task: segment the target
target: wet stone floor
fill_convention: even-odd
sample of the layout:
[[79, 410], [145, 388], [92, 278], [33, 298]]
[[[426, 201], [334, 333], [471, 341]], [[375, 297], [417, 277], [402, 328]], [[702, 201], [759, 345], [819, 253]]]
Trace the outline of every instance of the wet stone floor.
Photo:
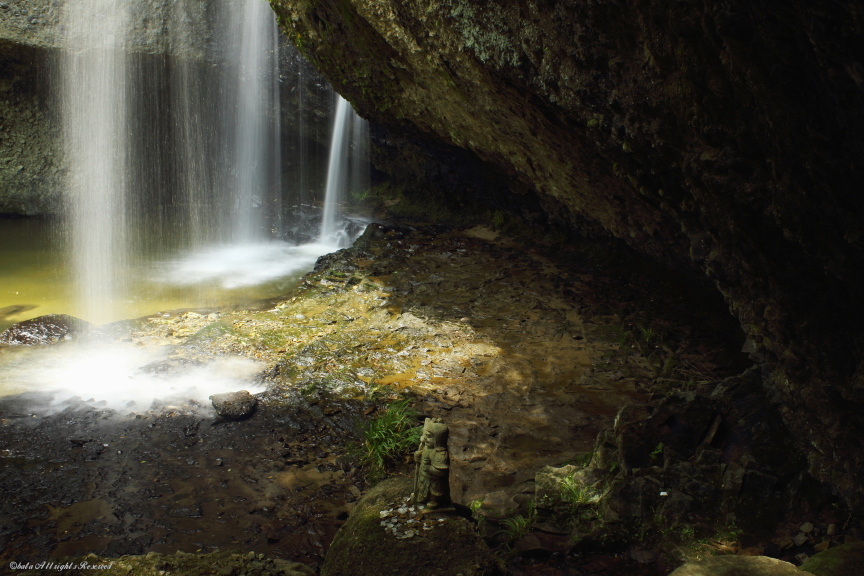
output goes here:
[[[588, 246], [552, 253], [520, 247], [496, 239], [486, 230], [454, 231], [425, 227], [380, 228], [350, 249], [323, 257], [297, 289], [254, 310], [173, 311], [115, 325], [101, 333], [133, 345], [166, 347], [170, 354], [162, 369], [169, 372], [235, 355], [263, 363], [255, 385], [267, 387], [251, 419], [220, 423], [210, 407], [190, 402], [117, 412], [79, 399], [57, 414], [40, 413], [38, 393], [0, 399], [0, 547], [4, 561], [71, 557], [92, 552], [108, 557], [153, 552], [253, 551], [318, 567], [334, 534], [367, 486], [348, 445], [357, 441], [360, 423], [398, 396], [408, 396], [422, 416], [442, 417], [451, 428], [451, 489], [455, 502], [477, 505], [491, 521], [503, 519], [532, 494], [534, 474], [543, 466], [570, 463], [589, 452], [599, 429], [609, 424], [619, 408], [665, 388], [686, 388], [742, 371], [740, 333], [718, 298], [669, 276], [645, 274], [639, 260], [608, 247]], [[613, 556], [568, 559], [566, 553], [537, 558], [511, 558], [515, 574], [651, 574], [651, 570]]]

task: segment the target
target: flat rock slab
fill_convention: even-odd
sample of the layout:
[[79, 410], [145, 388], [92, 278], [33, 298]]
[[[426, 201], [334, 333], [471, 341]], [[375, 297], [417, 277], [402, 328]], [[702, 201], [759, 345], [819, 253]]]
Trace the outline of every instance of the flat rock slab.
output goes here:
[[219, 417], [225, 420], [241, 420], [249, 417], [254, 413], [257, 406], [257, 399], [251, 395], [248, 391], [242, 391], [210, 395], [211, 402]]
[[52, 314], [38, 317], [14, 324], [0, 334], [0, 345], [36, 345], [49, 344], [64, 340], [71, 339], [87, 330], [91, 325], [85, 321], [65, 314]]
[[[435, 524], [434, 528], [409, 530], [395, 534], [386, 529], [387, 519], [384, 515], [397, 503], [404, 502], [411, 490], [411, 481], [406, 478], [394, 478], [382, 482], [373, 488], [359, 502], [347, 521], [337, 533], [326, 557], [320, 576], [436, 576], [444, 574], [461, 574], [465, 576], [503, 576], [505, 569], [502, 562], [494, 556], [479, 535], [472, 521], [455, 514], [436, 514], [434, 520], [418, 513], [421, 520], [413, 526], [426, 522]], [[416, 532], [408, 537], [406, 532]]]
[[730, 556], [710, 557], [697, 562], [688, 562], [674, 571], [668, 576], [814, 576], [813, 574], [800, 570], [792, 564], [773, 558], [762, 556]]
[[802, 569], [816, 576], [860, 576], [864, 571], [864, 542], [856, 542], [835, 547], [816, 554], [802, 565]]

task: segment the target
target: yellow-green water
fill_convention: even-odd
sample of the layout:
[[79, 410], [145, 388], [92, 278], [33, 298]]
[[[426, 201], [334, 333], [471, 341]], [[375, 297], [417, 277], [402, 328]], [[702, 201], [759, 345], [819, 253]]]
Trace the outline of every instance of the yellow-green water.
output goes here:
[[[215, 246], [193, 252], [171, 247], [171, 240], [163, 238], [160, 242], [141, 243], [152, 246], [160, 245], [159, 251], [141, 251], [130, 256], [123, 270], [117, 270], [120, 287], [114, 299], [110, 315], [83, 319], [99, 324], [173, 309], [245, 305], [285, 293], [301, 275], [311, 269], [316, 258], [337, 247], [318, 244], [299, 246], [268, 242], [238, 246]], [[70, 269], [67, 248], [56, 221], [1, 218], [0, 223], [0, 331], [14, 323], [46, 314], [61, 313], [82, 317], [77, 300], [74, 271]]]

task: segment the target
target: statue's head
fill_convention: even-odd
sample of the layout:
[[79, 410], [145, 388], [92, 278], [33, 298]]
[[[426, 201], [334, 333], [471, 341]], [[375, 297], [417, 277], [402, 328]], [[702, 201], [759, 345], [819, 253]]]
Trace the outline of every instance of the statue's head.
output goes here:
[[426, 424], [427, 446], [430, 447], [446, 448], [449, 434], [449, 428], [441, 422], [430, 422]]

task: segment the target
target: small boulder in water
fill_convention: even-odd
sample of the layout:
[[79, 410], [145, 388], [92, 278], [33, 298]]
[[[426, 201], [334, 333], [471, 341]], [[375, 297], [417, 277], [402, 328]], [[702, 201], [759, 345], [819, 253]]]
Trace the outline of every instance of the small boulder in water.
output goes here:
[[211, 395], [210, 400], [219, 417], [226, 420], [240, 420], [250, 417], [254, 412], [257, 406], [257, 399], [251, 395], [248, 391], [243, 390], [241, 391]]
[[49, 344], [64, 340], [69, 340], [88, 330], [91, 326], [88, 322], [65, 314], [49, 314], [14, 324], [0, 334], [0, 345], [32, 345]]

